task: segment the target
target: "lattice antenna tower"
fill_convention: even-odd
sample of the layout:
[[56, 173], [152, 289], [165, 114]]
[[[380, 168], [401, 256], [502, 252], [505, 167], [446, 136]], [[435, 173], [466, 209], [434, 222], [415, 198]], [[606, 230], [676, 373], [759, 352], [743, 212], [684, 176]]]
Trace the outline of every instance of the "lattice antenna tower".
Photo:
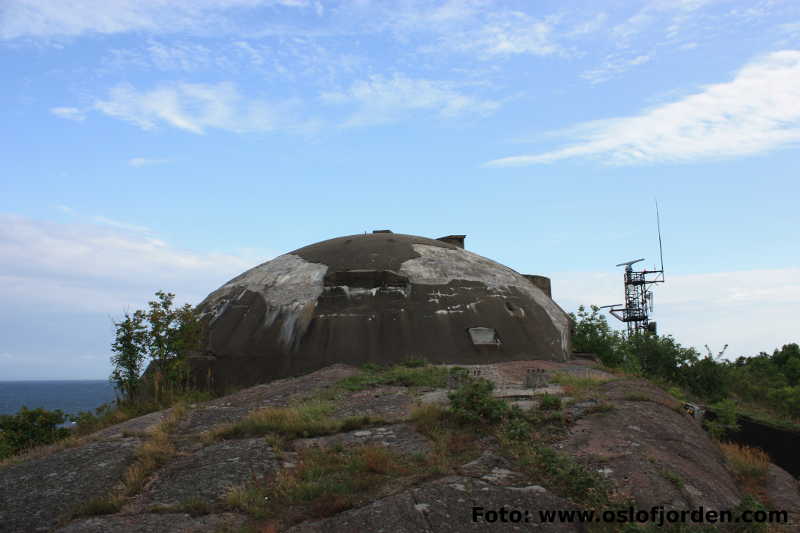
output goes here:
[[608, 308], [610, 313], [619, 320], [626, 323], [628, 335], [640, 333], [657, 333], [657, 327], [656, 322], [650, 320], [650, 315], [653, 311], [653, 298], [652, 285], [665, 282], [662, 242], [660, 227], [660, 216], [657, 202], [655, 203], [656, 210], [660, 263], [660, 270], [634, 270], [633, 265], [645, 260], [642, 258], [625, 262], [615, 265], [619, 267], [624, 267], [624, 282], [625, 304], [605, 305], [601, 308]]

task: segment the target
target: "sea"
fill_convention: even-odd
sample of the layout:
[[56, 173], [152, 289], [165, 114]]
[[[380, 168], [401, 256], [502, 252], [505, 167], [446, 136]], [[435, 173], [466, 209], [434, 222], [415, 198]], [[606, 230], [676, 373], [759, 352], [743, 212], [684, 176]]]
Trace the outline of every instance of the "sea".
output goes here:
[[102, 404], [115, 400], [115, 390], [108, 380], [44, 380], [42, 381], [0, 381], [0, 414], [14, 414], [23, 406], [32, 409], [40, 407], [49, 410], [59, 409], [67, 414], [77, 414], [84, 411], [93, 411]]

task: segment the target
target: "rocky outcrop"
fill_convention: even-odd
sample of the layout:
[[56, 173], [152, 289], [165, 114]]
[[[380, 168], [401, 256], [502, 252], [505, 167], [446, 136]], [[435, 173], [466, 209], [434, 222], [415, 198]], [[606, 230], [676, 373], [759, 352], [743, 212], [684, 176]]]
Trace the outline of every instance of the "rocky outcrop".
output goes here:
[[[336, 384], [360, 370], [337, 364], [301, 377], [255, 386], [215, 400], [189, 406], [178, 421], [174, 410], [150, 414], [101, 431], [74, 444], [0, 467], [0, 532], [58, 531], [63, 532], [201, 532], [234, 531], [253, 526], [269, 531], [316, 532], [383, 531], [387, 532], [514, 531], [584, 531], [582, 524], [544, 521], [538, 511], [585, 510], [585, 499], [534, 473], [528, 462], [508, 453], [501, 440], [485, 434], [463, 435], [446, 442], [409, 420], [413, 407], [426, 400], [433, 406], [447, 401], [447, 391], [390, 385], [350, 391]], [[542, 391], [560, 395], [565, 405], [561, 412], [542, 411], [543, 427], [535, 429], [530, 446], [549, 446], [580, 471], [603, 479], [614, 502], [644, 509], [659, 505], [667, 509], [732, 509], [743, 497], [719, 450], [696, 421], [682, 412], [677, 401], [659, 388], [643, 380], [617, 378], [588, 367], [586, 362], [519, 361], [471, 367], [470, 371], [497, 382], [499, 395], [526, 408], [538, 409]], [[392, 456], [373, 455], [363, 467], [369, 475], [383, 475], [384, 484], [345, 505], [335, 502], [312, 519], [305, 512], [289, 513], [273, 508], [266, 513], [252, 512], [253, 501], [230, 501], [232, 488], [252, 486], [262, 491], [299, 469], [308, 453], [334, 453], [345, 460], [353, 449], [387, 450]], [[248, 434], [223, 438], [208, 437], [264, 407], [281, 408], [309, 400], [330, 402], [333, 419], [369, 415], [358, 428], [343, 424], [338, 432], [301, 438], [277, 439]], [[143, 447], [166, 420], [173, 420], [168, 430], [172, 454], [115, 508], [94, 510], [111, 514], [85, 517], [87, 503], [119, 492], [129, 468], [140, 460]], [[770, 468], [764, 491], [773, 508], [800, 513], [797, 481], [778, 467]], [[567, 382], [553, 383], [536, 390], [524, 387], [526, 373], [537, 368], [550, 377], [559, 372], [585, 378], [580, 390]], [[518, 520], [489, 520], [486, 511], [519, 510]], [[381, 462], [395, 457], [401, 466], [393, 471]], [[244, 498], [266, 498], [258, 491]]]

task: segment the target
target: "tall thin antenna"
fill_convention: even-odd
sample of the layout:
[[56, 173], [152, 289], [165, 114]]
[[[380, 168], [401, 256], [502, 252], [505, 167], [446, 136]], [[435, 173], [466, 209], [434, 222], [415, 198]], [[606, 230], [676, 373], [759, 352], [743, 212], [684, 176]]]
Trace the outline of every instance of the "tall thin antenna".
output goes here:
[[654, 198], [656, 210], [657, 218], [658, 237], [661, 268], [660, 267], [662, 278], [662, 280], [665, 279], [663, 259], [662, 239], [661, 235], [660, 226], [660, 217], [657, 200], [658, 199]]

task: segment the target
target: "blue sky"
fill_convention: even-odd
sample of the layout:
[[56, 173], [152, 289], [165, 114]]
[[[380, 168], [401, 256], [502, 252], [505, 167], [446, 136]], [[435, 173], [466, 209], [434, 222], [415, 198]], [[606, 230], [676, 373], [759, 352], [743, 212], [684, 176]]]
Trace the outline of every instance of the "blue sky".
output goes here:
[[0, 166], [0, 379], [107, 377], [113, 318], [141, 306], [160, 288], [176, 292], [178, 300], [195, 303], [234, 275], [269, 258], [319, 240], [376, 229], [429, 236], [467, 233], [467, 248], [524, 272], [551, 276], [555, 300], [570, 312], [580, 304], [610, 304], [622, 301], [621, 261], [645, 256], [652, 267], [658, 255], [653, 200], [657, 196], [661, 210], [668, 283], [655, 289], [659, 330], [703, 351], [729, 345], [726, 356], [750, 355], [799, 340], [800, 274], [797, 197], [800, 192], [800, 4], [793, 1], [672, 0], [581, 2], [222, 0], [138, 0], [90, 1], [6, 0], [0, 8], [0, 60], [4, 75]]

